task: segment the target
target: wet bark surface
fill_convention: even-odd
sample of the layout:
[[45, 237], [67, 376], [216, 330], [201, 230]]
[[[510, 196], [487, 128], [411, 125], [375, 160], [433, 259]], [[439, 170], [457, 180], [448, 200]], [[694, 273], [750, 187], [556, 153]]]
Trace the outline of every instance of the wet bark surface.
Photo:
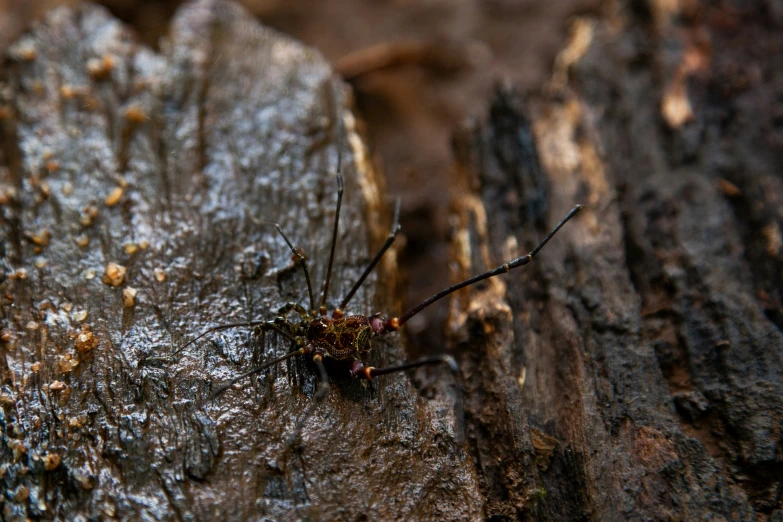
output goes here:
[[[464, 274], [497, 265], [519, 246], [527, 250], [577, 201], [589, 208], [557, 237], [524, 273], [473, 290], [453, 305], [451, 327], [465, 375], [470, 447], [486, 499], [486, 515], [512, 519], [523, 513], [536, 520], [586, 519], [603, 520], [779, 520], [781, 516], [781, 429], [783, 425], [783, 337], [780, 332], [781, 212], [779, 101], [782, 87], [779, 16], [770, 18], [763, 4], [691, 4], [679, 10], [664, 1], [627, 5], [608, 3], [602, 17], [575, 19], [571, 41], [561, 54], [547, 95], [532, 107], [504, 89], [497, 94], [485, 123], [464, 129], [455, 142], [466, 189], [456, 236]], [[531, 132], [538, 139], [539, 165], [527, 146]], [[538, 183], [540, 164], [548, 174], [548, 184]], [[549, 209], [539, 204], [541, 191], [547, 191]], [[533, 113], [532, 132], [525, 120], [525, 113]]]
[[[300, 443], [290, 450], [285, 443], [315, 392], [315, 370], [306, 360], [282, 364], [210, 400], [212, 387], [289, 348], [283, 340], [241, 329], [214, 334], [167, 360], [191, 335], [218, 323], [271, 317], [287, 301], [307, 302], [304, 278], [270, 223], [279, 221], [308, 256], [317, 294], [323, 281], [334, 207], [338, 117], [347, 128], [343, 150], [346, 191], [332, 295], [341, 298], [388, 231], [383, 185], [369, 163], [344, 89], [319, 54], [263, 27], [230, 3], [199, 1], [180, 10], [159, 53], [146, 49], [99, 7], [55, 11], [9, 49], [0, 92], [3, 255], [2, 465], [4, 517], [162, 519], [271, 519], [780, 520], [783, 416], [781, 270], [781, 13], [772, 2], [649, 2], [605, 2], [600, 11], [573, 19], [571, 38], [557, 59], [551, 80], [539, 96], [525, 100], [507, 86], [499, 87], [484, 116], [454, 135], [452, 280], [496, 266], [529, 250], [577, 202], [587, 206], [528, 266], [457, 293], [449, 303], [448, 339], [462, 372], [467, 443], [456, 442], [451, 381], [444, 370], [424, 369], [392, 376], [364, 386], [334, 371], [329, 397], [303, 426]], [[394, 252], [351, 304], [356, 312], [394, 311]], [[406, 359], [397, 335], [375, 343], [372, 363], [381, 366]]]
[[[287, 442], [314, 392], [316, 374], [308, 361], [291, 361], [243, 382], [212, 401], [211, 388], [290, 348], [287, 341], [241, 328], [213, 335], [166, 359], [197, 332], [221, 323], [274, 318], [278, 308], [290, 300], [307, 304], [304, 277], [272, 225], [277, 221], [308, 256], [317, 294], [323, 282], [336, 200], [337, 118], [344, 123], [343, 160], [346, 188], [331, 296], [336, 301], [349, 289], [388, 230], [384, 201], [349, 108], [348, 93], [319, 54], [259, 25], [239, 7], [224, 2], [200, 1], [181, 9], [159, 54], [143, 47], [102, 8], [91, 6], [57, 10], [11, 47], [3, 81], [3, 335], [2, 450], [5, 519], [103, 517], [143, 520], [293, 518], [313, 519], [476, 518], [482, 509], [474, 471], [464, 449], [456, 443], [451, 398], [423, 401], [404, 375], [392, 375], [365, 386], [335, 370], [330, 395], [302, 428], [299, 443], [288, 449]], [[347, 311], [366, 314], [389, 309], [395, 256], [390, 253], [383, 268], [365, 284]], [[373, 365], [382, 366], [405, 359], [396, 336], [375, 343]]]

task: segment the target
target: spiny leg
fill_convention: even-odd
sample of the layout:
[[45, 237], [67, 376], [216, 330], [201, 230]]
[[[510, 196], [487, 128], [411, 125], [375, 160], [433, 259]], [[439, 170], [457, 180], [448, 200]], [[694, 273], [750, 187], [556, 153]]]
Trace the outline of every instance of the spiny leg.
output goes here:
[[334, 317], [341, 317], [343, 311], [351, 299], [358, 290], [386, 252], [394, 242], [400, 229], [399, 219], [401, 200], [398, 198], [396, 202], [392, 228], [386, 240], [373, 259], [357, 281], [346, 295], [334, 313]]
[[441, 355], [421, 359], [416, 361], [400, 365], [383, 368], [377, 368], [370, 366], [366, 366], [360, 361], [354, 361], [350, 371], [353, 377], [371, 380], [378, 376], [401, 372], [423, 366], [444, 364], [448, 366], [454, 376], [455, 382], [455, 414], [456, 424], [455, 431], [458, 443], [464, 442], [464, 409], [462, 399], [462, 381], [458, 366], [455, 359], [449, 355]]

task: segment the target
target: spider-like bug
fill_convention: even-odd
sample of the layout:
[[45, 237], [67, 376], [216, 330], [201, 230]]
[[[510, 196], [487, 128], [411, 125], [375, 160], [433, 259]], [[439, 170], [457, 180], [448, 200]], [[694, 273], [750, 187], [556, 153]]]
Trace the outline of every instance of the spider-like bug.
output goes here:
[[[369, 379], [426, 365], [447, 364], [459, 382], [458, 368], [455, 359], [449, 355], [434, 356], [395, 366], [381, 368], [365, 365], [372, 339], [396, 331], [410, 319], [433, 303], [462, 288], [530, 263], [534, 257], [559, 230], [582, 209], [582, 205], [576, 205], [533, 250], [496, 268], [447, 287], [414, 307], [401, 316], [388, 318], [379, 313], [372, 315], [345, 315], [344, 311], [352, 298], [393, 243], [400, 229], [398, 201], [391, 231], [383, 245], [339, 305], [329, 317], [326, 305], [330, 284], [343, 192], [343, 179], [341, 173], [341, 148], [338, 143], [337, 178], [338, 189], [334, 224], [331, 241], [330, 254], [320, 304], [317, 308], [305, 257], [301, 251], [292, 244], [278, 224], [276, 229], [290, 249], [304, 273], [309, 295], [310, 311], [296, 303], [289, 303], [279, 309], [276, 320], [258, 320], [220, 325], [208, 329], [175, 351], [175, 355], [210, 333], [240, 327], [257, 327], [263, 331], [274, 331], [290, 341], [294, 349], [288, 353], [256, 367], [221, 385], [214, 390], [212, 396], [217, 396], [241, 380], [294, 357], [309, 356], [318, 369], [320, 380], [314, 402], [299, 421], [294, 436], [313, 409], [325, 396], [328, 390], [328, 377], [324, 361], [330, 359], [347, 368], [352, 378]], [[287, 318], [293, 311], [301, 318], [297, 323]], [[460, 409], [460, 394], [457, 390], [457, 408]], [[457, 421], [461, 423], [461, 411], [457, 411]]]

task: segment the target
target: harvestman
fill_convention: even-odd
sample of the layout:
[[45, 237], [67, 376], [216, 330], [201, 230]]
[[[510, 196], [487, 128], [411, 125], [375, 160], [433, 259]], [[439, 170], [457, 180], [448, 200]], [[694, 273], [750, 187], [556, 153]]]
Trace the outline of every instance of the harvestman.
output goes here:
[[[328, 390], [328, 376], [323, 360], [330, 359], [347, 368], [352, 377], [370, 380], [379, 376], [399, 372], [426, 365], [446, 364], [459, 380], [457, 362], [449, 355], [429, 357], [405, 364], [383, 368], [368, 366], [363, 361], [369, 354], [372, 338], [396, 331], [410, 319], [430, 305], [455, 291], [483, 280], [502, 274], [531, 262], [533, 258], [560, 229], [582, 209], [582, 205], [576, 205], [532, 251], [494, 269], [472, 277], [442, 290], [414, 307], [401, 316], [388, 318], [379, 313], [370, 316], [360, 315], [345, 315], [344, 311], [351, 299], [393, 243], [400, 228], [398, 202], [391, 231], [385, 242], [340, 304], [329, 317], [326, 306], [330, 283], [343, 193], [343, 179], [341, 173], [341, 142], [338, 146], [337, 177], [337, 201], [328, 264], [320, 304], [317, 309], [305, 256], [292, 244], [278, 224], [276, 228], [302, 268], [307, 283], [310, 305], [309, 311], [298, 303], [289, 303], [280, 308], [276, 320], [258, 320], [220, 325], [208, 329], [175, 351], [172, 357], [210, 333], [240, 327], [257, 327], [262, 331], [272, 331], [289, 340], [296, 349], [254, 368], [219, 386], [213, 393], [213, 398], [241, 380], [294, 357], [310, 356], [318, 370], [320, 379], [314, 402], [299, 421], [294, 434], [312, 412], [315, 405], [324, 398]], [[301, 318], [298, 322], [287, 319], [293, 311]], [[460, 391], [457, 390], [457, 404], [461, 404]], [[461, 423], [461, 410], [456, 416]]]

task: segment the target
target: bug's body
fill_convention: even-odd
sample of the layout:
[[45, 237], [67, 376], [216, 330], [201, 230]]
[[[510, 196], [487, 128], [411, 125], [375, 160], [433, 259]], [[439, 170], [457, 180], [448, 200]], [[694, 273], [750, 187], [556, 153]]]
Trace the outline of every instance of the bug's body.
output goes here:
[[[338, 307], [328, 316], [326, 307], [343, 190], [342, 178], [339, 174], [340, 157], [338, 148], [338, 199], [329, 260], [320, 307], [316, 307], [305, 256], [288, 239], [278, 225], [277, 229], [294, 255], [294, 260], [301, 265], [306, 279], [310, 303], [309, 311], [299, 304], [291, 303], [281, 308], [275, 321], [261, 320], [221, 325], [208, 330], [176, 350], [176, 354], [211, 332], [245, 326], [255, 326], [264, 331], [274, 331], [291, 341], [294, 350], [242, 374], [216, 389], [214, 395], [221, 393], [242, 379], [293, 357], [310, 356], [320, 372], [320, 385], [315, 398], [319, 400], [324, 397], [328, 388], [328, 378], [324, 364], [324, 358], [330, 358], [348, 367], [352, 377], [370, 380], [378, 376], [398, 372], [425, 365], [447, 364], [458, 378], [458, 366], [451, 356], [445, 355], [426, 358], [410, 363], [384, 368], [365, 366], [363, 362], [369, 352], [371, 339], [394, 331], [426, 307], [457, 290], [482, 280], [506, 273], [513, 269], [528, 264], [541, 249], [582, 207], [578, 205], [528, 254], [517, 258], [494, 269], [475, 276], [447, 288], [429, 298], [399, 317], [386, 318], [378, 314], [369, 316], [361, 315], [344, 316], [343, 311], [352, 297], [393, 242], [399, 229], [398, 219], [399, 201], [392, 231], [384, 244]], [[296, 323], [285, 318], [294, 310], [302, 320]], [[299, 427], [312, 410], [312, 406], [299, 421]], [[457, 399], [458, 410], [461, 399], [458, 392]]]
[[317, 349], [323, 350], [323, 355], [342, 361], [366, 358], [370, 348], [370, 340], [374, 334], [369, 317], [364, 316], [350, 316], [341, 318], [320, 317], [312, 321], [308, 327], [307, 336], [308, 341]]

